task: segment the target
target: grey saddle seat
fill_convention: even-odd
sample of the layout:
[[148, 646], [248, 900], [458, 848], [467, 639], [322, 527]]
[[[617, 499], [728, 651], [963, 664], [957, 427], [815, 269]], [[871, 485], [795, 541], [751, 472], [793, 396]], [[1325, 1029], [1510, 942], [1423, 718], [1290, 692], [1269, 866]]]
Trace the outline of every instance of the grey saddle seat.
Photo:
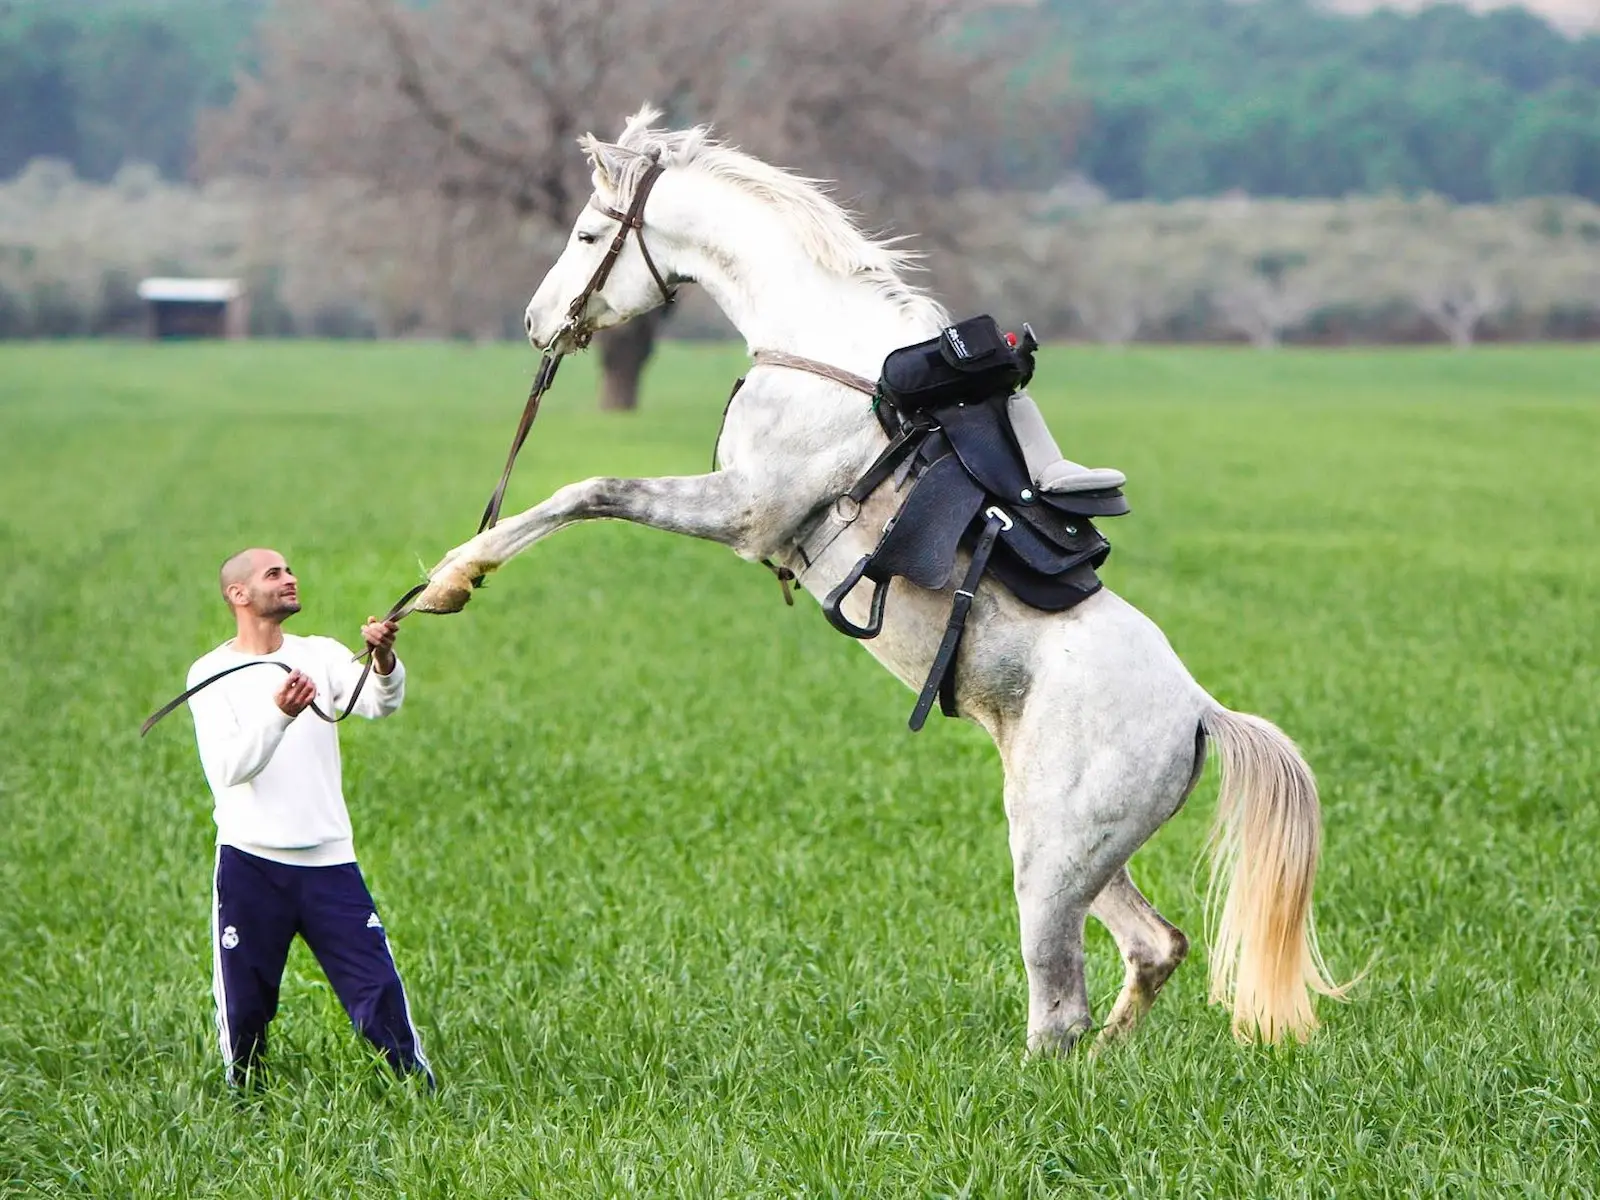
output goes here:
[[1126, 482], [1125, 473], [1110, 467], [1087, 467], [1064, 457], [1046, 424], [1037, 404], [1025, 390], [1017, 390], [1008, 399], [1008, 413], [1013, 431], [1032, 479], [1041, 492], [1060, 494], [1122, 487]]

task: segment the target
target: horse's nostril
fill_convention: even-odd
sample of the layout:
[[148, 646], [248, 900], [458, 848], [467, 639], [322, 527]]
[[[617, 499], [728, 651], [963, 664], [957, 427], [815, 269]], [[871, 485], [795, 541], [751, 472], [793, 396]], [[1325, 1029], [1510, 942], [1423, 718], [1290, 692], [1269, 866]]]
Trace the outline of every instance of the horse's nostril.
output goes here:
[[526, 332], [531, 336], [533, 328], [533, 321], [531, 315], [525, 315], [524, 323]]

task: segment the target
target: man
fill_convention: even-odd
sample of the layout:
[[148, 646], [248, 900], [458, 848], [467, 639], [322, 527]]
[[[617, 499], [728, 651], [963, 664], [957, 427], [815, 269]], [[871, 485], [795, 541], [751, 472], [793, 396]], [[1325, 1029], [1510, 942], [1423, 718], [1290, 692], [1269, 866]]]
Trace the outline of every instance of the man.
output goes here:
[[[218, 837], [213, 904], [214, 984], [220, 1044], [231, 1084], [243, 1084], [260, 1063], [290, 945], [296, 932], [305, 938], [356, 1028], [381, 1051], [398, 1073], [418, 1072], [434, 1084], [379, 917], [357, 863], [342, 785], [337, 729], [308, 710], [314, 703], [331, 716], [343, 710], [362, 670], [347, 648], [332, 638], [285, 635], [281, 624], [301, 609], [297, 580], [281, 554], [267, 549], [247, 549], [229, 557], [220, 570], [220, 588], [236, 622], [236, 635], [190, 667], [189, 686], [243, 663], [283, 664], [234, 672], [190, 698], [201, 762], [214, 796]], [[373, 654], [373, 669], [354, 712], [372, 720], [394, 714], [404, 701], [405, 670], [393, 651], [397, 625], [369, 617], [361, 635]]]

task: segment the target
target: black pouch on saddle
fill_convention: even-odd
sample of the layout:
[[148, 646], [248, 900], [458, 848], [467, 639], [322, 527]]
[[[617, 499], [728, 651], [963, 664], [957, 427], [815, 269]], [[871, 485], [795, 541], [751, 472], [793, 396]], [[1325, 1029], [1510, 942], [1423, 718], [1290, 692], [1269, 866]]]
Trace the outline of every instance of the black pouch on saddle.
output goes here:
[[891, 352], [884, 361], [879, 386], [884, 396], [903, 412], [914, 412], [940, 408], [951, 404], [1009, 394], [1022, 382], [1024, 371], [1022, 360], [991, 316], [980, 315], [943, 329], [938, 337]]

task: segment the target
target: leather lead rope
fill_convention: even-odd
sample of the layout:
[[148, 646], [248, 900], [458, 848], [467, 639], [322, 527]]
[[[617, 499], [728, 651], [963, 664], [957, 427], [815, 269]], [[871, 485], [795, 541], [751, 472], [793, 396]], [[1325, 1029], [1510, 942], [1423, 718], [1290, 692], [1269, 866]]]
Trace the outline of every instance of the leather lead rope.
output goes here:
[[[561, 333], [569, 334], [579, 349], [587, 347], [593, 335], [581, 328], [584, 314], [592, 297], [608, 280], [630, 233], [634, 234], [644, 260], [666, 303], [674, 302], [675, 290], [666, 283], [654, 263], [643, 237], [643, 211], [650, 192], [664, 169], [658, 162], [644, 172], [626, 213], [595, 203], [595, 208], [619, 222], [619, 227], [609, 247], [584, 288], [569, 305]], [[499, 481], [485, 509], [477, 532], [482, 533], [498, 522], [506, 488], [516, 460], [537, 415], [542, 394], [552, 385], [563, 355], [548, 351], [541, 360]]]
[[537, 416], [542, 395], [552, 384], [563, 356], [547, 352], [542, 358], [511, 445], [503, 471], [481, 517], [478, 534], [493, 527], [498, 521], [506, 489], [518, 455]]
[[[591, 298], [607, 282], [631, 231], [634, 235], [646, 265], [661, 291], [665, 303], [672, 304], [676, 291], [666, 283], [654, 263], [643, 237], [643, 211], [651, 190], [664, 169], [659, 163], [653, 163], [644, 174], [625, 213], [596, 203], [595, 208], [619, 222], [619, 228], [605, 254], [582, 291], [569, 306], [561, 332], [569, 334], [580, 349], [589, 344], [593, 334], [582, 329], [582, 320]], [[540, 363], [499, 480], [483, 513], [477, 533], [482, 533], [497, 524], [509, 480], [517, 458], [537, 415], [542, 397], [553, 383], [563, 355], [547, 351]]]
[[[506, 490], [515, 462], [536, 417], [543, 394], [552, 384], [562, 355], [546, 353], [537, 372], [520, 420], [501, 476], [486, 506], [478, 528], [479, 534], [494, 526], [498, 521]], [[275, 666], [288, 673], [293, 669], [278, 660], [261, 660], [225, 669], [187, 689], [146, 718], [139, 730], [141, 739], [156, 724], [198, 693], [219, 680], [247, 668], [257, 666]], [[308, 707], [319, 718], [331, 724], [342, 723], [353, 711], [372, 669], [372, 651], [370, 647], [358, 657], [365, 664], [343, 712], [330, 716], [313, 701]], [[398, 622], [412, 612], [411, 604], [428, 586], [427, 580], [412, 587], [392, 605], [384, 620]], [[588, 295], [579, 298], [586, 304]]]
[[[263, 659], [238, 665], [219, 672], [187, 689], [148, 717], [140, 727], [139, 736], [144, 737], [152, 727], [196, 694], [222, 678], [253, 667], [262, 666], [274, 666], [289, 674], [294, 669], [278, 660]], [[331, 716], [313, 702], [308, 706], [315, 716], [330, 724], [336, 724], [348, 718], [353, 711], [372, 669], [373, 663], [373, 650], [369, 647], [359, 658], [364, 661], [363, 668], [343, 711]], [[411, 601], [428, 586], [425, 582], [413, 587], [393, 605], [385, 617], [386, 621], [397, 621], [407, 615]]]
[[[654, 162], [645, 172], [625, 213], [596, 204], [598, 209], [621, 223], [613, 241], [582, 292], [570, 304], [561, 333], [569, 333], [579, 348], [587, 347], [593, 333], [583, 331], [580, 324], [591, 297], [606, 283], [631, 231], [635, 236], [645, 262], [668, 305], [675, 300], [675, 290], [664, 281], [651, 256], [643, 237], [643, 208], [654, 184], [665, 168]], [[552, 385], [563, 354], [547, 352], [540, 362], [503, 470], [482, 516], [477, 532], [481, 534], [498, 522], [506, 490], [515, 462], [536, 418], [542, 396]], [[226, 676], [253, 666], [275, 666], [288, 673], [293, 669], [277, 660], [260, 660], [224, 670], [191, 687], [156, 711], [140, 727], [140, 736], [196, 694]], [[372, 669], [372, 651], [370, 647], [358, 657], [365, 664], [343, 712], [330, 716], [313, 702], [309, 708], [320, 719], [335, 724], [346, 719], [353, 710]], [[411, 603], [429, 586], [426, 581], [410, 588], [390, 609], [384, 620], [397, 622], [412, 612]]]

